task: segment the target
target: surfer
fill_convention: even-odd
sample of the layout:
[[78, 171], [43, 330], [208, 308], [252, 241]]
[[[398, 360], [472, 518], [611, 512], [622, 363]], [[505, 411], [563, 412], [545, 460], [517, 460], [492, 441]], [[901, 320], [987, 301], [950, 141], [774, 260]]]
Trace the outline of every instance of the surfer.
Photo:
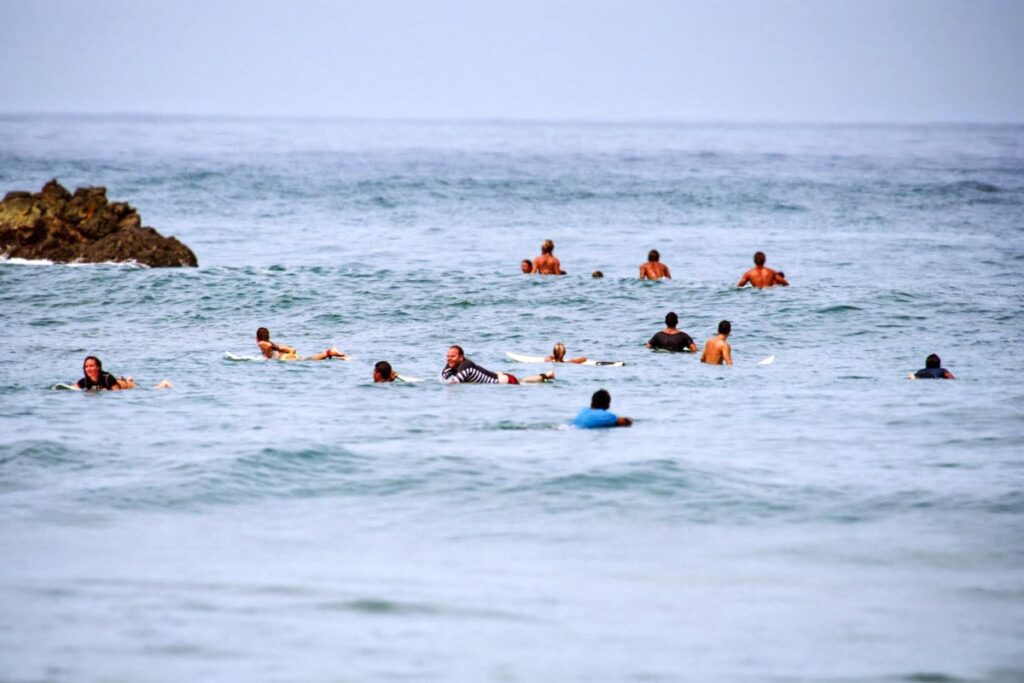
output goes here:
[[268, 328], [260, 327], [256, 333], [256, 339], [262, 355], [268, 359], [291, 360], [309, 360], [318, 361], [333, 358], [340, 358], [347, 361], [349, 357], [332, 346], [325, 351], [307, 357], [299, 356], [295, 348], [285, 345], [281, 345], [271, 342]]
[[738, 284], [737, 287], [743, 287], [748, 283], [752, 285], [756, 288], [766, 288], [774, 285], [789, 286], [783, 272], [771, 269], [764, 266], [766, 259], [764, 252], [758, 251], [753, 256], [755, 267], [745, 272]]
[[562, 342], [559, 342], [554, 345], [552, 355], [548, 356], [543, 360], [546, 362], [582, 364], [586, 362], [587, 358], [585, 357], [581, 357], [570, 359], [565, 359], [566, 349]]
[[718, 334], [707, 341], [701, 358], [701, 362], [711, 364], [719, 364], [732, 365], [731, 352], [731, 348], [727, 341], [726, 341], [731, 332], [731, 322], [724, 320], [718, 324]]
[[552, 240], [548, 239], [542, 243], [541, 250], [541, 255], [535, 258], [533, 262], [533, 272], [544, 275], [562, 275], [567, 274], [561, 268], [558, 258], [553, 255], [554, 244]]
[[532, 262], [528, 259], [523, 259], [521, 262], [521, 270], [523, 274], [533, 274], [533, 266]]
[[675, 312], [669, 312], [665, 318], [665, 329], [657, 333], [645, 344], [646, 348], [655, 349], [662, 349], [674, 352], [682, 352], [686, 351], [697, 352], [698, 348], [692, 337], [686, 333], [677, 329], [678, 317]]
[[388, 361], [383, 360], [377, 362], [374, 367], [373, 374], [373, 381], [376, 383], [392, 382], [398, 379], [398, 373], [393, 370], [392, 367]]
[[582, 409], [573, 420], [571, 424], [578, 428], [628, 427], [632, 425], [632, 419], [627, 417], [620, 417], [609, 411], [611, 399], [609, 392], [604, 389], [600, 389], [593, 394], [590, 407]]
[[[87, 356], [83, 363], [83, 377], [70, 387], [75, 390], [107, 390], [116, 391], [137, 388], [132, 377], [117, 377], [103, 370], [101, 361], [95, 356]], [[173, 384], [165, 379], [155, 386], [156, 389], [173, 388]]]
[[909, 375], [909, 379], [955, 379], [954, 375], [942, 366], [941, 358], [936, 354], [930, 354], [926, 359], [926, 367], [916, 372]]
[[505, 384], [536, 383], [555, 380], [555, 372], [548, 372], [519, 379], [515, 376], [510, 374], [490, 371], [466, 359], [462, 347], [454, 345], [448, 349], [446, 366], [441, 370], [440, 379], [443, 383], [456, 384], [460, 383]]
[[648, 255], [648, 261], [640, 266], [640, 272], [639, 276], [641, 280], [657, 280], [663, 277], [667, 279], [672, 279], [668, 266], [660, 262], [660, 253], [655, 249], [651, 249]]

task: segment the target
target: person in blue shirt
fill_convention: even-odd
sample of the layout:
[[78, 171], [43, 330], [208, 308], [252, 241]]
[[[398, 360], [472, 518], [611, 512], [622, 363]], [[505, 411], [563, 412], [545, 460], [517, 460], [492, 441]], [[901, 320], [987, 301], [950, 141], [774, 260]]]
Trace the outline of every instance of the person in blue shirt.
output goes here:
[[935, 354], [931, 354], [926, 359], [926, 367], [910, 375], [910, 379], [954, 379], [953, 373], [942, 367], [941, 358]]
[[571, 423], [574, 427], [581, 428], [627, 427], [632, 425], [632, 419], [627, 417], [619, 417], [609, 411], [611, 396], [605, 389], [600, 389], [592, 395], [591, 406], [580, 411]]

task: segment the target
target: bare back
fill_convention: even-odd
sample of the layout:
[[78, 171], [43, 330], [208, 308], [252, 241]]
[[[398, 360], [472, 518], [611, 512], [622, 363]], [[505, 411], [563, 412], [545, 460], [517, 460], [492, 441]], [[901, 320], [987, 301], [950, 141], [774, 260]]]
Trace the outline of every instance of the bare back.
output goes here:
[[701, 362], [711, 364], [719, 365], [723, 364], [728, 365], [732, 365], [731, 352], [731, 348], [723, 335], [719, 334], [707, 341], [701, 358]]
[[756, 266], [746, 272], [741, 279], [737, 286], [742, 287], [748, 283], [757, 288], [766, 288], [777, 284], [787, 286], [788, 282], [776, 271], [770, 268], [763, 266]]
[[545, 275], [558, 275], [562, 274], [559, 260], [551, 254], [542, 254], [535, 258], [533, 264], [533, 272]]
[[650, 261], [640, 266], [640, 279], [655, 280], [662, 278], [671, 279], [671, 274], [669, 269], [665, 264], [655, 261]]

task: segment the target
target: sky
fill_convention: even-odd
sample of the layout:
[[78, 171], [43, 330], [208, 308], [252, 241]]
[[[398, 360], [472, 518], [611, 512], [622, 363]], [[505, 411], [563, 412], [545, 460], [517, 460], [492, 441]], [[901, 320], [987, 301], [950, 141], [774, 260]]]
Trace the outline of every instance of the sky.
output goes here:
[[424, 119], [500, 119], [602, 121], [799, 122], [1024, 122], [1024, 0], [524, 0], [510, 1], [380, 0], [273, 0], [230, 3], [218, 0], [0, 0], [0, 113], [112, 113]]

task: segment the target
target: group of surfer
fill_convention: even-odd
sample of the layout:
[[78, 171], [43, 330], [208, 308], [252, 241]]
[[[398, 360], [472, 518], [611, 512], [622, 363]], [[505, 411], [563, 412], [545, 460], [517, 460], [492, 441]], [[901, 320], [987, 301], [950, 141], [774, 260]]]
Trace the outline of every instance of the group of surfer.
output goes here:
[[[745, 272], [738, 283], [738, 288], [749, 284], [757, 288], [789, 285], [783, 272], [774, 270], [765, 266], [766, 256], [764, 252], [758, 251], [753, 255], [754, 267]], [[554, 241], [547, 239], [541, 244], [541, 254], [533, 260], [525, 259], [521, 260], [521, 273], [526, 274], [553, 275], [563, 275], [568, 274], [562, 269], [559, 259], [553, 255]], [[639, 279], [646, 280], [672, 279], [670, 268], [660, 261], [660, 252], [656, 249], [651, 249], [648, 254], [648, 261], [639, 267]], [[597, 278], [603, 277], [602, 271], [597, 270], [592, 273], [592, 277]]]
[[[488, 370], [467, 359], [461, 346], [453, 345], [447, 350], [446, 363], [440, 374], [440, 381], [451, 384], [515, 384], [549, 382], [555, 379], [555, 373], [551, 371], [520, 378], [512, 374]], [[302, 360], [318, 361], [334, 359], [350, 360], [348, 355], [333, 347], [309, 356], [301, 356], [294, 347], [271, 341], [269, 328], [259, 327], [256, 332], [256, 340], [262, 356], [268, 359], [293, 361]], [[103, 370], [101, 361], [96, 356], [87, 356], [83, 363], [83, 378], [69, 387], [78, 390], [120, 390], [136, 388], [132, 377], [117, 377]], [[582, 409], [572, 423], [579, 427], [630, 426], [633, 420], [610, 413], [610, 393], [602, 389], [594, 393], [590, 407]], [[645, 345], [648, 349], [696, 353], [699, 349], [693, 337], [678, 328], [678, 315], [670, 311], [665, 317], [665, 328], [654, 335]], [[731, 322], [723, 320], [718, 324], [717, 333], [706, 341], [700, 360], [704, 363], [719, 365], [732, 365], [731, 348], [727, 340], [731, 333]], [[754, 254], [754, 267], [744, 273], [737, 286], [742, 287], [749, 284], [757, 288], [789, 285], [784, 273], [765, 267], [765, 253], [759, 251]], [[532, 261], [523, 259], [522, 273], [552, 275], [564, 275], [559, 260], [554, 255], [554, 242], [548, 238], [541, 246], [541, 255]], [[640, 266], [640, 280], [672, 279], [670, 269], [660, 262], [660, 253], [653, 248], [648, 255], [648, 261]], [[942, 367], [941, 360], [935, 353], [926, 358], [926, 367], [910, 375], [910, 379], [954, 379], [953, 373]], [[374, 364], [373, 382], [415, 381], [398, 374], [386, 359]], [[587, 362], [587, 357], [566, 358], [566, 346], [560, 342], [555, 344], [551, 355], [544, 358], [543, 362], [582, 364]], [[154, 387], [158, 389], [174, 387], [166, 378]], [[593, 277], [603, 277], [600, 271], [594, 271]]]

